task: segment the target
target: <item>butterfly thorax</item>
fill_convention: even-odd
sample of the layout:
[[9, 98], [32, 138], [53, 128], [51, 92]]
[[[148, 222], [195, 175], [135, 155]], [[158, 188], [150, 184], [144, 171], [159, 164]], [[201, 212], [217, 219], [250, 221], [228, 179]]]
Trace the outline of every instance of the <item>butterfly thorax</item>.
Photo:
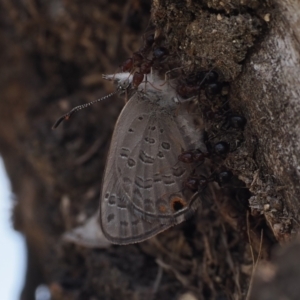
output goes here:
[[117, 90], [121, 93], [127, 92], [129, 99], [137, 92], [141, 98], [152, 103], [157, 103], [159, 106], [169, 108], [176, 107], [176, 104], [180, 101], [177, 94], [175, 89], [167, 82], [159, 78], [159, 76], [155, 73], [145, 75], [144, 80], [137, 88], [134, 88], [132, 84], [133, 76], [130, 72], [124, 72], [111, 75], [105, 75], [105, 79], [114, 80], [117, 84]]

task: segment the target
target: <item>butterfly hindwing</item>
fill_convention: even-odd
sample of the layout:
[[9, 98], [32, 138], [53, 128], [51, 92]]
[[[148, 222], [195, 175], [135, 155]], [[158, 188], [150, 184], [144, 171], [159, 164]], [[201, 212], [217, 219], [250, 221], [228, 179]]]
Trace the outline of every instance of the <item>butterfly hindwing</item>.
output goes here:
[[[178, 162], [178, 155], [191, 144], [191, 136], [187, 131], [193, 124], [189, 115], [183, 116], [172, 110], [166, 110], [158, 105], [142, 99], [137, 92], [129, 101], [122, 111], [117, 122], [113, 135], [103, 181], [100, 208], [100, 220], [102, 229], [106, 237], [112, 242], [120, 244], [139, 242], [157, 234], [173, 225], [184, 221], [196, 208], [199, 202], [193, 192], [183, 186], [185, 181], [193, 170], [191, 165]], [[200, 140], [200, 135], [195, 135], [194, 140]], [[181, 122], [182, 116], [187, 123]]]

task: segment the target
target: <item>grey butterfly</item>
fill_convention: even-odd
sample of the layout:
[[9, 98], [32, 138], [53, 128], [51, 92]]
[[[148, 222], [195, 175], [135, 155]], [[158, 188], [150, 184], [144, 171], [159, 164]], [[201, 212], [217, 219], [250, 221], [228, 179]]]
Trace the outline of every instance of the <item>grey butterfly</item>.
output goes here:
[[[155, 75], [151, 75], [146, 85], [142, 84], [133, 94], [121, 112], [115, 127], [110, 147], [103, 179], [99, 215], [101, 227], [106, 238], [112, 243], [125, 244], [140, 242], [149, 238], [166, 229], [187, 219], [199, 205], [199, 195], [184, 187], [184, 183], [192, 173], [193, 169], [191, 165], [178, 162], [178, 155], [184, 150], [197, 148], [201, 150], [206, 151], [203, 141], [203, 129], [195, 125], [192, 114], [181, 107], [175, 90], [168, 84], [166, 84]], [[119, 80], [119, 87], [132, 79], [130, 73], [120, 73], [113, 75], [109, 75], [104, 78]]]

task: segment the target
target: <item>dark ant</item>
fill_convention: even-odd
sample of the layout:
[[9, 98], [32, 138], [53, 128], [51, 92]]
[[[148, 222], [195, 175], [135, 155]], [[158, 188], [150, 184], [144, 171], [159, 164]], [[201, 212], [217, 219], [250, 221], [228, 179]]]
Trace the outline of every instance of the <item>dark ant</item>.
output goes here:
[[246, 118], [242, 117], [244, 116], [235, 115], [231, 115], [228, 119], [229, 125], [230, 127], [243, 130], [247, 122]]
[[[246, 118], [240, 115], [232, 114], [227, 97], [222, 95], [222, 96], [218, 98], [218, 102], [211, 103], [207, 103], [203, 101], [199, 103], [203, 106], [201, 108], [202, 114], [205, 120], [209, 121], [213, 121], [213, 122], [218, 124], [217, 128], [222, 131], [226, 130], [230, 128], [243, 131], [247, 123]], [[227, 133], [233, 133], [237, 131], [227, 131]]]
[[199, 71], [195, 76], [196, 79], [198, 84], [203, 84], [205, 86], [209, 84], [215, 83], [217, 82], [219, 78], [219, 74], [216, 72], [212, 70], [210, 71]]
[[214, 146], [214, 153], [220, 156], [226, 155], [230, 150], [230, 146], [227, 142], [221, 141], [217, 143]]
[[227, 129], [232, 128], [243, 131], [247, 123], [247, 121], [245, 117], [238, 115], [231, 115], [228, 111], [221, 114], [220, 110], [214, 111], [212, 109], [208, 108], [204, 108], [203, 111], [203, 115], [206, 119], [211, 121], [214, 120], [218, 120], [218, 119], [223, 122], [219, 128], [223, 128]]
[[216, 175], [216, 182], [218, 182], [219, 186], [223, 186], [231, 181], [232, 177], [233, 177], [233, 173], [232, 172], [228, 170], [223, 170], [225, 171], [222, 171]]
[[153, 51], [153, 59], [156, 60], [160, 60], [160, 61], [164, 59], [165, 58], [169, 55], [169, 50], [164, 47], [156, 47]]
[[208, 99], [210, 99], [217, 95], [221, 94], [222, 90], [223, 90], [224, 84], [223, 82], [214, 82], [216, 83], [211, 83], [206, 86], [205, 90], [205, 94]]
[[190, 175], [184, 183], [183, 185], [187, 188], [194, 192], [196, 191], [205, 189], [208, 185], [209, 183], [214, 181], [218, 183], [220, 187], [223, 187], [232, 181], [233, 177], [234, 177], [232, 172], [228, 170], [224, 170], [218, 173], [212, 173], [208, 178], [203, 175], [198, 175], [194, 174]]

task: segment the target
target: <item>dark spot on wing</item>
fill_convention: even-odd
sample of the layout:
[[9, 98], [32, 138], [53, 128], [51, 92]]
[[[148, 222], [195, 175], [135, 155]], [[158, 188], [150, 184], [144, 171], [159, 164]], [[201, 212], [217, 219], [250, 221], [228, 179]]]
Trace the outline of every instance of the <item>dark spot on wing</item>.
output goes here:
[[121, 148], [120, 155], [122, 158], [128, 158], [128, 156], [130, 152], [130, 150], [126, 148]]
[[155, 139], [147, 137], [144, 139], [147, 143], [151, 144], [155, 144]]
[[144, 152], [146, 151], [141, 150], [140, 153], [139, 158], [143, 163], [148, 164], [153, 164], [154, 162], [154, 158], [149, 155], [146, 153]]
[[136, 161], [134, 160], [135, 159], [129, 158], [127, 162], [128, 167], [132, 168], [133, 167], [136, 165]]
[[107, 217], [107, 221], [108, 223], [112, 221], [114, 219], [115, 215], [113, 214], [109, 214]]
[[168, 150], [171, 148], [170, 144], [167, 142], [163, 142], [161, 145], [163, 149]]
[[162, 178], [165, 185], [171, 185], [175, 183], [175, 182], [171, 175], [163, 175]]

